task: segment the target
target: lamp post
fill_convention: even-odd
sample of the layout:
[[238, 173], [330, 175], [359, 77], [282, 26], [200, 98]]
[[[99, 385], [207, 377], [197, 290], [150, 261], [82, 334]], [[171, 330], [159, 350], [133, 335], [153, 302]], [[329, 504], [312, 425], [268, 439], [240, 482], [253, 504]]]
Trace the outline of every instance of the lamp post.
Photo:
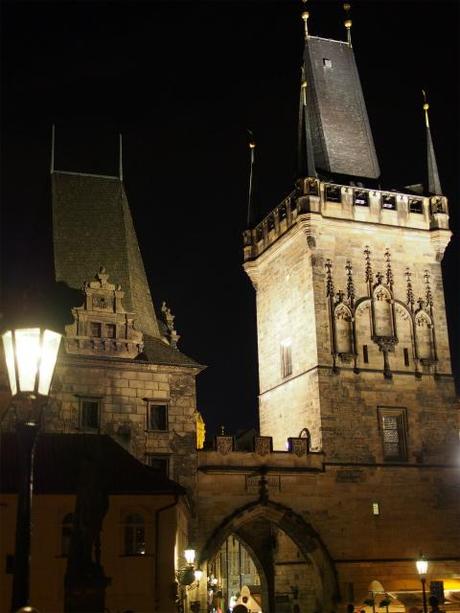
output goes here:
[[427, 613], [426, 587], [426, 576], [428, 568], [428, 562], [422, 554], [416, 562], [416, 566], [418, 574], [419, 574], [422, 585], [423, 609], [424, 613]]
[[16, 412], [16, 426], [18, 449], [18, 486], [15, 551], [12, 597], [12, 611], [16, 611], [22, 607], [29, 605], [30, 591], [31, 508], [33, 488], [33, 467], [35, 447], [40, 426], [41, 411], [48, 395], [54, 371], [61, 338], [59, 333], [38, 328], [24, 328], [6, 331], [2, 336], [6, 366], [12, 397], [12, 405]]

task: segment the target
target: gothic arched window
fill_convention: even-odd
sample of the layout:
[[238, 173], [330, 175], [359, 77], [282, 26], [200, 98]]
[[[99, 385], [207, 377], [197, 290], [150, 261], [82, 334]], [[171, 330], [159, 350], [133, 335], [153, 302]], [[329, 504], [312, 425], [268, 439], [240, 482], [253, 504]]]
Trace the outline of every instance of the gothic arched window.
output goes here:
[[427, 313], [421, 312], [416, 315], [415, 324], [417, 344], [417, 351], [419, 359], [426, 360], [433, 360], [432, 329], [432, 323]]
[[384, 286], [378, 286], [375, 290], [373, 297], [374, 321], [374, 335], [378, 337], [390, 337], [394, 336], [391, 307], [391, 294]]
[[139, 513], [131, 513], [124, 516], [124, 555], [146, 555], [145, 529], [145, 524], [144, 517]]
[[352, 354], [352, 332], [351, 313], [347, 306], [342, 303], [335, 308], [334, 315], [336, 350], [337, 354]]

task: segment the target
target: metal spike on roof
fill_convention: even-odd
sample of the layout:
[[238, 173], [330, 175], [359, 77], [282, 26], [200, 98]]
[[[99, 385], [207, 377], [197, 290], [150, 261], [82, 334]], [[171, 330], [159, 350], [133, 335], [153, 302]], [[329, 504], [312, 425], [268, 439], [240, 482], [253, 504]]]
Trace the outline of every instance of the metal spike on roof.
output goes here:
[[303, 176], [306, 171], [308, 177], [317, 177], [317, 173], [315, 167], [314, 152], [310, 124], [307, 102], [307, 89], [308, 85], [306, 80], [304, 67], [301, 68], [301, 83], [299, 107], [298, 145], [298, 167], [299, 175]]
[[436, 157], [431, 134], [428, 111], [430, 107], [427, 101], [426, 92], [422, 90], [424, 101], [423, 108], [425, 115], [425, 120], [427, 144], [427, 155], [428, 187], [428, 192], [431, 194], [441, 195], [442, 191], [437, 164]]
[[248, 229], [251, 225], [253, 213], [253, 206], [254, 188], [253, 184], [254, 180], [255, 149], [256, 146], [253, 132], [251, 130], [247, 130], [250, 138], [249, 142], [250, 158], [249, 184], [248, 191], [248, 199], [247, 222]]

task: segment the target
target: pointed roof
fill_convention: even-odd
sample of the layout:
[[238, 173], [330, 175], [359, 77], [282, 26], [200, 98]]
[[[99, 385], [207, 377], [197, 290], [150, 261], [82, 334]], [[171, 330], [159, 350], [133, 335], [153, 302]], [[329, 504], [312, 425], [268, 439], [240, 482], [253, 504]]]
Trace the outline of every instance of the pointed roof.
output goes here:
[[93, 278], [96, 271], [103, 265], [110, 273], [111, 281], [123, 288], [125, 309], [136, 313], [136, 327], [146, 334], [157, 338], [161, 336], [131, 215], [123, 183], [119, 178], [114, 177], [56, 171], [51, 174], [52, 192], [54, 260], [56, 281], [66, 283], [70, 288], [81, 289], [84, 283]]
[[426, 100], [425, 91], [423, 94], [425, 99], [423, 107], [425, 114], [426, 137], [427, 145], [427, 152], [428, 192], [431, 194], [442, 195], [442, 191], [437, 164], [436, 157], [431, 134], [428, 111], [429, 109], [429, 105]]
[[311, 132], [316, 168], [332, 173], [371, 178], [378, 178], [380, 171], [352, 45], [347, 42], [338, 41], [307, 35], [305, 39], [304, 68], [308, 91], [308, 116]]

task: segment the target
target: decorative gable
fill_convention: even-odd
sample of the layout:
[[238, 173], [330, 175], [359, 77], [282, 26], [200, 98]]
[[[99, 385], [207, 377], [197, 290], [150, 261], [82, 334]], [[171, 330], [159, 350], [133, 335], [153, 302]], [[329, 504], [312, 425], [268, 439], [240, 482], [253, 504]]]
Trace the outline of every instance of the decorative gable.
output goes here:
[[135, 358], [143, 349], [143, 334], [134, 327], [134, 313], [125, 312], [122, 302], [124, 295], [120, 285], [116, 286], [108, 282], [109, 276], [102, 266], [93, 281], [85, 282], [83, 289], [84, 297], [84, 306], [72, 308], [74, 322], [66, 327], [66, 335], [65, 342], [67, 353], [85, 355], [104, 355], [118, 357]]

